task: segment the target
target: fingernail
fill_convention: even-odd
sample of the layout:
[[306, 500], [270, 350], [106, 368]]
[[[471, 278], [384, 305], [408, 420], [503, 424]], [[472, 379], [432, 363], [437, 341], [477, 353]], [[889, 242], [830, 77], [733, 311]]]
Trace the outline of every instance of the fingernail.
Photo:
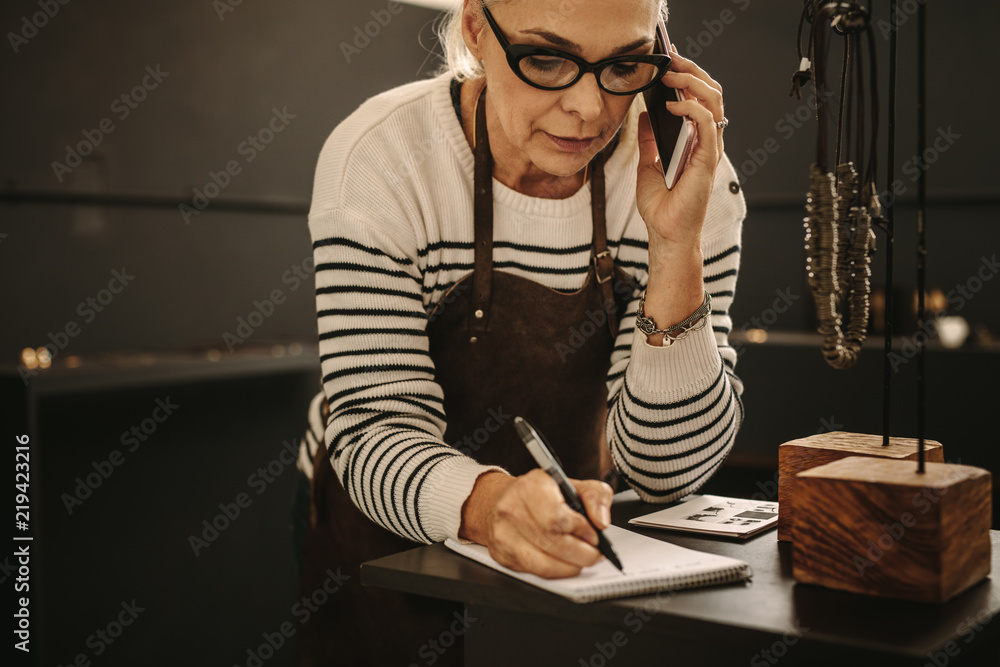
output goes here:
[[602, 519], [605, 526], [607, 526], [611, 524], [610, 510], [608, 506], [604, 505], [602, 508]]

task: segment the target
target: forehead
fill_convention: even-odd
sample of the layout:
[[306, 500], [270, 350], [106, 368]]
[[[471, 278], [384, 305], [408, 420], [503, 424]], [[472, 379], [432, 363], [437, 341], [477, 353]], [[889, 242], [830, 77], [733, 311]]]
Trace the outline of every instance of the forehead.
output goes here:
[[506, 0], [490, 4], [491, 8], [509, 38], [522, 42], [544, 43], [555, 37], [578, 46], [565, 50], [580, 51], [579, 55], [596, 57], [641, 39], [652, 39], [659, 14], [659, 0]]

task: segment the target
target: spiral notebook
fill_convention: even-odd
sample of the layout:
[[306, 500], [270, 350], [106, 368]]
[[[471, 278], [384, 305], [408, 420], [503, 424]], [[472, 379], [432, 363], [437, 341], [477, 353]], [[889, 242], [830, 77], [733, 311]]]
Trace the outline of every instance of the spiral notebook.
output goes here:
[[486, 546], [446, 540], [445, 546], [458, 553], [520, 580], [579, 603], [645, 594], [661, 591], [700, 587], [741, 581], [752, 577], [750, 564], [734, 558], [691, 550], [611, 525], [605, 532], [622, 561], [624, 573], [619, 571], [605, 559], [585, 569], [576, 578], [548, 579], [511, 570], [497, 563], [490, 555]]

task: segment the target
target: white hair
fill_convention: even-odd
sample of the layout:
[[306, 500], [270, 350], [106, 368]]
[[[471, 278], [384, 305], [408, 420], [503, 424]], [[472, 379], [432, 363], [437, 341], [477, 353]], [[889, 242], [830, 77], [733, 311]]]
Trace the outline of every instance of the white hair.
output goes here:
[[[442, 71], [450, 72], [455, 79], [462, 81], [484, 77], [482, 63], [472, 55], [465, 42], [462, 30], [462, 18], [464, 1], [456, 0], [457, 6], [452, 8], [439, 25], [438, 34], [444, 53], [444, 63]], [[482, 5], [493, 6], [506, 0], [480, 0], [474, 3], [475, 11], [481, 13]], [[668, 13], [667, 0], [657, 0], [661, 15], [666, 22]], [[584, 0], [567, 0], [572, 4], [578, 4]]]

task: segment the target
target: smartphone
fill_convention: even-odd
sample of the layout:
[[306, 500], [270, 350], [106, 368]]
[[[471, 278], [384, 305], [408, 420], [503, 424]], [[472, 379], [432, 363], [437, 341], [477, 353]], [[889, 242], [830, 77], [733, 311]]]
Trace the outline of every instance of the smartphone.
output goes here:
[[[696, 135], [694, 123], [685, 117], [679, 117], [670, 113], [666, 108], [666, 101], [683, 101], [686, 97], [682, 91], [668, 87], [659, 81], [643, 93], [667, 188], [671, 189], [675, 186], [688, 162], [695, 145]], [[659, 19], [657, 26], [657, 53], [669, 53], [668, 47], [670, 43], [663, 20]]]

